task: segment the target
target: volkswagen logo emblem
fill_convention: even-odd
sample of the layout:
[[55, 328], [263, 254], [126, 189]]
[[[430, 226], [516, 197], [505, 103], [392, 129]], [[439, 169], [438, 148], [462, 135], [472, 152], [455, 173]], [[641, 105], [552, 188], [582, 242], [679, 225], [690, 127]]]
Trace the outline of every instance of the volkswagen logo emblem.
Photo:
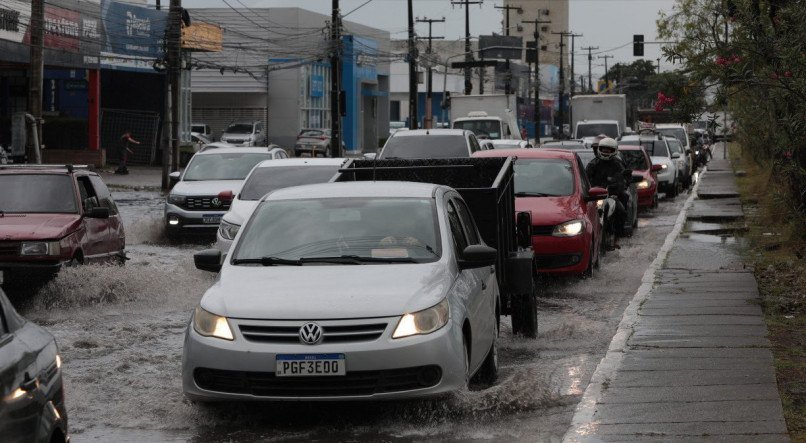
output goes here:
[[301, 327], [299, 331], [299, 335], [301, 343], [310, 345], [314, 345], [320, 342], [322, 338], [323, 333], [322, 329], [318, 324], [314, 323], [306, 323]]
[[211, 204], [215, 207], [219, 207], [223, 204], [222, 203], [221, 199], [217, 198], [218, 197], [212, 199]]

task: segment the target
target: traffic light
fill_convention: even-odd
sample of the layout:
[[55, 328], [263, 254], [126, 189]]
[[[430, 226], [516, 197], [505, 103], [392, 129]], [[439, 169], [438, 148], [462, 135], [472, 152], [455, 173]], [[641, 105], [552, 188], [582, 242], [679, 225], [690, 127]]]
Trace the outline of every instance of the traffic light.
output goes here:
[[644, 56], [644, 35], [633, 35], [633, 52], [634, 56], [639, 57]]

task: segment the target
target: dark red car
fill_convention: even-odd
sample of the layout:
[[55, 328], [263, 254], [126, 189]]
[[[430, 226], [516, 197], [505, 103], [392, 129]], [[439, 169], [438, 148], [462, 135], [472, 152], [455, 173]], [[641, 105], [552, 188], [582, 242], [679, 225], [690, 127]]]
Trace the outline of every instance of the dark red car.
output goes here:
[[580, 158], [572, 151], [549, 149], [511, 149], [478, 151], [473, 157], [516, 157], [515, 172], [516, 212], [530, 211], [532, 219], [532, 243], [535, 254], [537, 271], [541, 273], [558, 274], [591, 274], [599, 259], [600, 240], [599, 236], [601, 231], [596, 201], [606, 198], [607, 192], [605, 188], [590, 188]]
[[654, 208], [658, 206], [658, 191], [657, 172], [663, 168], [659, 165], [652, 165], [651, 158], [642, 146], [634, 145], [619, 145], [619, 152], [625, 164], [626, 168], [633, 170], [633, 175], [641, 175], [644, 179], [636, 184], [639, 210]]
[[0, 263], [0, 277], [6, 281], [22, 281], [27, 278], [45, 278], [51, 276], [66, 264], [78, 264], [93, 261], [125, 261], [125, 236], [122, 221], [109, 190], [97, 174], [88, 170], [69, 166], [35, 165], [0, 165]]

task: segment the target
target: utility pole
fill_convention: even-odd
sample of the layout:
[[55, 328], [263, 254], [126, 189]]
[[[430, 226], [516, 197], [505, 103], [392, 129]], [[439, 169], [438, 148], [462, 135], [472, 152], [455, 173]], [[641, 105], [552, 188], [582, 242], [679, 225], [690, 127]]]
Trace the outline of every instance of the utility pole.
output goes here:
[[592, 83], [592, 51], [595, 50], [599, 49], [599, 47], [586, 47], [580, 49], [589, 51], [588, 58], [589, 71], [588, 74], [588, 92], [591, 93], [593, 92]]
[[417, 70], [416, 64], [417, 60], [417, 50], [415, 42], [413, 6], [413, 0], [407, 0], [408, 18], [408, 55], [409, 77], [409, 128], [413, 130], [418, 128], [418, 93]]
[[[466, 0], [452, 0], [451, 5], [462, 5], [465, 9], [465, 62], [471, 62], [473, 57], [472, 57], [470, 41], [470, 23], [469, 6], [475, 4], [482, 4], [483, 0], [474, 1]], [[464, 68], [465, 89], [464, 90], [465, 95], [470, 95], [472, 92], [471, 69], [469, 66]]]
[[611, 55], [605, 55], [603, 56], [598, 56], [599, 59], [604, 59], [605, 61], [605, 89], [606, 91], [609, 87], [609, 79], [608, 64], [607, 59], [615, 57]]
[[564, 61], [564, 42], [563, 38], [569, 34], [564, 31], [560, 32], [555, 32], [551, 33], [560, 36], [560, 41], [559, 48], [560, 46], [559, 57], [560, 61], [559, 74], [559, 84], [560, 88], [559, 99], [559, 112], [558, 110], [560, 124], [559, 127], [560, 139], [564, 139], [565, 135], [564, 131], [565, 117], [564, 105], [565, 101], [564, 97], [565, 95], [565, 84]]
[[571, 58], [571, 70], [570, 77], [571, 81], [570, 88], [571, 86], [570, 96], [573, 97], [575, 93], [576, 86], [575, 69], [575, 62], [574, 58], [575, 52], [575, 38], [583, 36], [580, 34], [575, 34], [572, 32], [565, 35], [571, 38], [571, 50], [570, 54]]
[[[44, 0], [32, 0], [31, 7], [30, 30], [31, 30], [30, 41], [30, 65], [28, 106], [30, 114], [35, 120], [32, 130], [35, 132], [39, 145], [43, 142], [42, 121], [42, 112], [43, 68], [44, 32]], [[28, 151], [28, 160], [37, 163], [41, 163], [40, 146], [33, 145]]]
[[330, 36], [330, 100], [331, 122], [331, 150], [335, 149], [339, 156], [343, 156], [340, 121], [341, 117], [340, 95], [341, 93], [340, 70], [341, 65], [340, 61], [341, 53], [341, 26], [340, 17], [339, 0], [332, 0], [332, 8]]
[[523, 14], [523, 10], [520, 6], [512, 5], [506, 5], [504, 6], [494, 6], [495, 9], [500, 9], [505, 10], [505, 35], [508, 36], [510, 35], [510, 10], [517, 10], [519, 14]]
[[171, 172], [178, 171], [179, 167], [180, 133], [180, 99], [181, 77], [181, 12], [182, 8], [181, 4], [181, 0], [170, 0], [169, 13], [168, 53], [168, 71], [171, 94], [171, 127], [170, 142], [172, 158], [171, 167]]
[[429, 57], [428, 63], [427, 74], [426, 110], [426, 116], [424, 124], [424, 129], [429, 129], [433, 128], [433, 115], [432, 104], [433, 82], [432, 55], [432, 40], [437, 39], [445, 39], [441, 36], [432, 36], [432, 27], [433, 23], [444, 23], [446, 18], [438, 19], [429, 19], [425, 17], [422, 19], [416, 18], [417, 23], [428, 23], [429, 32], [427, 37], [428, 43], [427, 53]]
[[533, 24], [535, 27], [534, 35], [535, 64], [534, 73], [535, 77], [534, 86], [534, 100], [533, 104], [534, 108], [534, 113], [535, 137], [536, 143], [539, 143], [540, 137], [540, 127], [541, 123], [540, 106], [540, 71], [539, 58], [540, 44], [539, 33], [541, 24], [550, 24], [552, 21], [540, 21], [540, 10], [538, 10], [538, 15], [537, 20], [525, 21], [520, 22], [523, 24]]

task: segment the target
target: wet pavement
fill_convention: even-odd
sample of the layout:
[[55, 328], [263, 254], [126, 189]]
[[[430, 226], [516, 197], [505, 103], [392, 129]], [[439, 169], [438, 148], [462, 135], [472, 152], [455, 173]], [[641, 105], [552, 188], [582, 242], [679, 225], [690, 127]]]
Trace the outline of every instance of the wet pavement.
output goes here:
[[[491, 387], [470, 390], [437, 400], [398, 402], [347, 403], [228, 403], [204, 407], [189, 402], [182, 396], [180, 373], [183, 335], [192, 310], [215, 277], [192, 267], [192, 254], [209, 246], [210, 239], [183, 245], [168, 245], [162, 230], [162, 198], [154, 183], [138, 184], [130, 176], [112, 176], [108, 180], [125, 221], [130, 261], [124, 266], [89, 266], [66, 269], [51, 283], [19, 303], [23, 314], [46, 327], [55, 335], [61, 349], [72, 441], [182, 441], [327, 440], [376, 441], [442, 439], [560, 441], [568, 428], [577, 405], [619, 325], [619, 321], [669, 232], [673, 229], [686, 196], [661, 201], [659, 209], [641, 214], [635, 236], [622, 242], [622, 249], [608, 254], [593, 278], [546, 278], [541, 283], [539, 338], [532, 340], [511, 336], [509, 318], [503, 320], [499, 354], [501, 365], [500, 379]], [[156, 180], [160, 176], [145, 171], [141, 175]]]
[[[627, 309], [606, 355], [599, 365], [577, 408], [565, 441], [766, 441], [789, 441], [776, 381], [773, 361], [754, 274], [744, 266], [739, 249], [741, 238], [733, 235], [741, 230], [741, 205], [736, 203], [734, 178], [726, 161], [713, 159], [699, 186], [698, 195], [692, 197], [687, 225], [680, 219], [679, 228], [686, 226], [695, 232], [674, 230], [644, 278], [644, 283]], [[719, 230], [703, 220], [732, 222]], [[699, 198], [700, 189], [706, 189], [707, 199]]]

